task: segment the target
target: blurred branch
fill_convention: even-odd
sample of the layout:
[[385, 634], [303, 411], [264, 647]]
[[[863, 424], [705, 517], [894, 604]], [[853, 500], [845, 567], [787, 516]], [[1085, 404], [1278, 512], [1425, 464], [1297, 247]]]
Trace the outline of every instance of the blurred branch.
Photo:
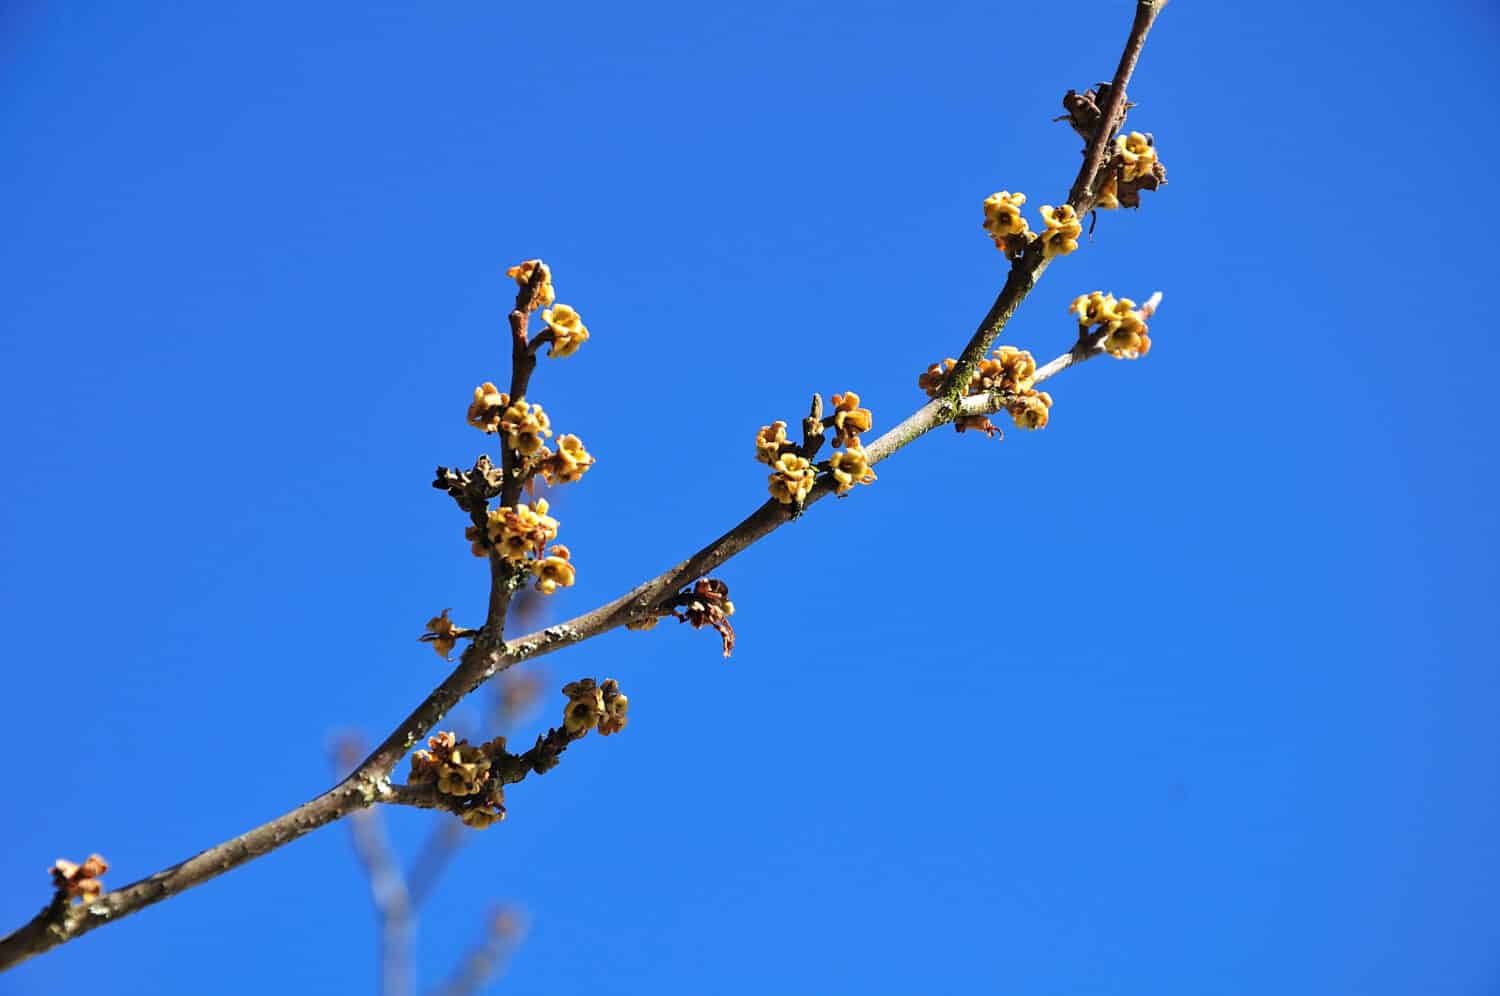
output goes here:
[[504, 960], [512, 955], [524, 935], [524, 928], [518, 914], [502, 908], [491, 914], [486, 935], [465, 958], [451, 979], [435, 992], [432, 996], [467, 996], [478, 991], [497, 974]]
[[[352, 813], [349, 823], [353, 847], [369, 882], [372, 902], [376, 912], [379, 931], [380, 991], [384, 996], [410, 996], [414, 991], [414, 969], [412, 957], [413, 921], [413, 904], [397, 858], [387, 839], [379, 811], [372, 808]], [[358, 760], [361, 750], [357, 742], [346, 736], [335, 747], [335, 757], [340, 769], [344, 770]]]

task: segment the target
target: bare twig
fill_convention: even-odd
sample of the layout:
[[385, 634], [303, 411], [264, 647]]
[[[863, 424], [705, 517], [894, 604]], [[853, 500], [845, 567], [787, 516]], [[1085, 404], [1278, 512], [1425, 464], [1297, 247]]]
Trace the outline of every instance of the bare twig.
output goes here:
[[452, 978], [435, 992], [434, 996], [466, 996], [477, 992], [496, 975], [503, 960], [512, 954], [524, 935], [524, 929], [520, 917], [512, 911], [500, 909], [490, 915], [486, 936], [465, 958]]
[[[504, 620], [519, 578], [492, 557], [492, 588], [485, 627], [463, 653], [458, 666], [344, 780], [323, 794], [256, 828], [153, 875], [79, 905], [51, 905], [0, 942], [0, 969], [4, 969], [222, 874], [326, 824], [384, 801], [420, 805], [427, 800], [417, 788], [390, 785], [390, 774], [405, 753], [459, 701], [491, 677], [518, 662], [548, 654], [647, 615], [686, 584], [701, 577], [796, 516], [798, 509], [770, 500], [729, 531], [682, 562], [610, 602], [578, 617], [508, 642], [503, 637]], [[1004, 408], [1005, 399], [996, 395], [964, 396], [978, 361], [1048, 265], [1039, 245], [1032, 245], [1012, 267], [994, 304], [966, 347], [947, 384], [945, 395], [928, 403], [865, 447], [870, 464], [877, 464], [926, 433], [963, 415], [994, 413]], [[1163, 2], [1140, 0], [1098, 133], [1092, 141], [1069, 200], [1081, 215], [1091, 200], [1108, 139], [1123, 106], [1127, 84], [1147, 34]], [[526, 346], [524, 323], [540, 279], [533, 275], [511, 315], [513, 347], [512, 399], [524, 394], [536, 357]], [[1036, 384], [1098, 353], [1098, 344], [1085, 341], [1038, 370]], [[502, 504], [515, 504], [522, 482], [508, 463], [502, 483]], [[834, 489], [826, 478], [814, 488], [803, 506], [819, 501]]]

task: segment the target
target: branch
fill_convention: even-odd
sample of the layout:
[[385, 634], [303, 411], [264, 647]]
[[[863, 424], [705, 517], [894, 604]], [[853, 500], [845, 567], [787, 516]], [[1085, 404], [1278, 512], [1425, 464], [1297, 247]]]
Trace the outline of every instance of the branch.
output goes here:
[[[348, 777], [326, 792], [263, 825], [139, 881], [80, 905], [51, 904], [18, 930], [0, 940], [0, 971], [226, 872], [326, 824], [384, 801], [418, 805], [425, 801], [411, 786], [392, 787], [389, 775], [405, 754], [461, 699], [507, 667], [580, 642], [647, 615], [670, 596], [799, 515], [800, 509], [771, 500], [693, 556], [608, 603], [562, 623], [505, 643], [502, 625], [518, 580], [492, 556], [492, 586], [485, 628], [463, 653], [456, 669], [396, 727]], [[951, 374], [944, 396], [927, 403], [865, 448], [870, 464], [877, 464], [928, 432], [962, 415], [994, 413], [1004, 408], [1005, 399], [999, 395], [964, 396], [978, 362], [1048, 265], [1039, 244], [1033, 244], [1014, 262], [1003, 287]], [[1090, 206], [1107, 142], [1125, 107], [1125, 90], [1148, 32], [1165, 0], [1139, 0], [1134, 20], [1102, 117], [1068, 201], [1081, 213]], [[511, 316], [513, 345], [512, 398], [524, 393], [536, 356], [525, 344], [525, 319], [541, 278], [534, 276], [521, 291]], [[1100, 351], [1085, 340], [1038, 371], [1033, 382], [1038, 384]], [[519, 496], [520, 482], [506, 457], [501, 502], [513, 504]], [[834, 489], [826, 476], [810, 493], [803, 506], [820, 501]], [[517, 310], [522, 326], [517, 336]]]
[[486, 936], [465, 958], [452, 978], [440, 989], [436, 991], [436, 996], [464, 996], [478, 992], [496, 973], [503, 959], [510, 955], [519, 943], [524, 931], [519, 918], [515, 913], [502, 909], [492, 914]]
[[[1123, 117], [1126, 106], [1126, 87], [1133, 73], [1148, 33], [1166, 0], [1138, 0], [1135, 16], [1096, 131], [1087, 147], [1083, 163], [1071, 188], [1067, 202], [1081, 218], [1094, 203], [1106, 150]], [[992, 346], [1020, 303], [1037, 283], [1050, 261], [1045, 255], [1041, 239], [1032, 242], [1012, 265], [1000, 293], [959, 357], [945, 387], [946, 397], [955, 404], [964, 397], [980, 361]]]

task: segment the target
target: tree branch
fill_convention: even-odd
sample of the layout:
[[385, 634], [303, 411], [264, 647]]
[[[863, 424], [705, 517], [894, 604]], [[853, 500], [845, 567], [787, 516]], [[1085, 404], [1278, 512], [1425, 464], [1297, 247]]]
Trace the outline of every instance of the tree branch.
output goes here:
[[[797, 508], [771, 500], [697, 553], [607, 604], [562, 623], [506, 643], [502, 625], [515, 587], [510, 571], [493, 566], [487, 625], [465, 650], [456, 669], [393, 730], [350, 775], [329, 790], [265, 824], [148, 877], [79, 905], [52, 904], [0, 942], [0, 971], [184, 891], [284, 845], [317, 828], [383, 801], [419, 805], [426, 801], [414, 787], [392, 787], [389, 776], [401, 759], [455, 704], [494, 675], [515, 664], [581, 642], [647, 614], [689, 582], [709, 572], [801, 513]], [[871, 465], [879, 463], [924, 434], [963, 415], [995, 413], [1005, 406], [1005, 398], [996, 395], [964, 396], [978, 362], [1047, 267], [1040, 245], [1034, 243], [1012, 266], [1003, 287], [950, 376], [944, 396], [926, 404], [865, 448]], [[1091, 142], [1069, 200], [1081, 215], [1090, 204], [1106, 147], [1125, 105], [1125, 90], [1149, 30], [1165, 0], [1140, 0], [1098, 132]], [[523, 324], [518, 338], [512, 311], [512, 399], [524, 393], [536, 356], [524, 345], [524, 322], [540, 279], [534, 276], [516, 299]], [[1040, 383], [1075, 364], [1098, 354], [1098, 344], [1084, 341], [1038, 370], [1033, 382]], [[516, 502], [521, 484], [505, 457], [502, 502]], [[834, 489], [827, 477], [813, 489], [803, 506], [820, 501]]]

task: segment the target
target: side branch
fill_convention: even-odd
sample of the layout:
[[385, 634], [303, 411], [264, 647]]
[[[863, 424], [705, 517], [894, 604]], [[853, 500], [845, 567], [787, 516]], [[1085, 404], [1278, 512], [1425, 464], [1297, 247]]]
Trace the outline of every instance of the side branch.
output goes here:
[[[1135, 69], [1148, 34], [1166, 0], [1138, 0], [1135, 16], [1096, 131], [1089, 141], [1083, 163], [1072, 185], [1067, 202], [1080, 218], [1093, 207], [1107, 150], [1115, 132], [1122, 122], [1126, 106], [1126, 87]], [[1036, 240], [1013, 262], [1005, 283], [993, 304], [958, 358], [946, 386], [946, 396], [955, 404], [964, 397], [980, 361], [992, 346], [1020, 303], [1035, 285], [1049, 263], [1040, 240]]]

